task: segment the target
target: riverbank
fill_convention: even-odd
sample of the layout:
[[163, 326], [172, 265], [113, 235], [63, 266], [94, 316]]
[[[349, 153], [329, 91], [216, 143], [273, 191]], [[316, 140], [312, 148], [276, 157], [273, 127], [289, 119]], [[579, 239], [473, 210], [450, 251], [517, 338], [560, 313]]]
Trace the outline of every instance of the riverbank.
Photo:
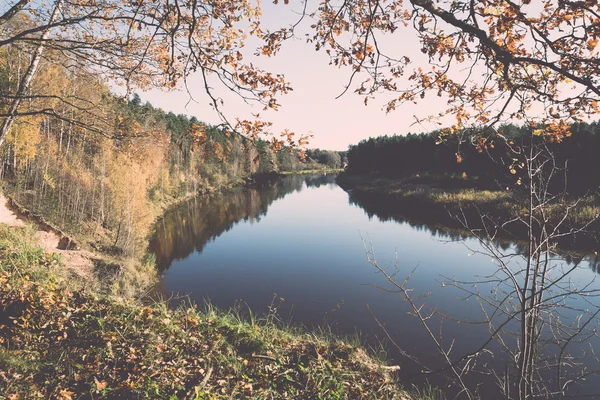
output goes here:
[[31, 227], [12, 227], [0, 224], [0, 369], [0, 393], [7, 398], [28, 398], [35, 397], [69, 399], [90, 396], [97, 398], [264, 398], [317, 399], [341, 398], [415, 399], [400, 389], [394, 379], [393, 372], [397, 367], [385, 365], [354, 344], [335, 338], [282, 327], [275, 314], [246, 321], [233, 313], [220, 312], [210, 308], [200, 311], [192, 306], [171, 310], [163, 302], [147, 306], [135, 301], [121, 301], [113, 296], [102, 294], [87, 286], [85, 281], [62, 266], [60, 257], [46, 252], [37, 246]]
[[[490, 236], [516, 240], [527, 238], [526, 226], [517, 220], [527, 215], [527, 204], [523, 195], [515, 190], [483, 189], [478, 182], [467, 177], [442, 177], [424, 174], [398, 178], [390, 178], [377, 175], [345, 173], [338, 175], [336, 182], [349, 193], [352, 200], [358, 203], [368, 212], [387, 218], [405, 219], [467, 231], [479, 231], [487, 227]], [[600, 211], [597, 201], [593, 196], [587, 196], [578, 200], [577, 206], [569, 209], [564, 225], [565, 229], [577, 229], [587, 224], [586, 231], [574, 236], [564, 236], [558, 243], [561, 248], [588, 251], [596, 251], [598, 246], [596, 235], [600, 230], [600, 222], [598, 218]], [[546, 211], [550, 217], [563, 216], [564, 209], [559, 204], [549, 204]], [[551, 219], [550, 224], [556, 222]]]
[[340, 173], [344, 171], [342, 168], [338, 168], [340, 169], [317, 169], [301, 170], [290, 172], [282, 172], [279, 174], [285, 176], [288, 175], [300, 175], [321, 174], [329, 174]]
[[[111, 272], [117, 279], [111, 280], [97, 269], [109, 270], [114, 267], [102, 255], [87, 253], [97, 275], [93, 278], [69, 264], [73, 256], [83, 250], [59, 250], [40, 246], [39, 230], [19, 219], [2, 202], [2, 218], [0, 225], [0, 391], [2, 396], [20, 398], [38, 397], [68, 399], [91, 395], [95, 398], [316, 398], [370, 398], [415, 399], [428, 397], [406, 394], [395, 382], [394, 371], [398, 369], [372, 357], [361, 346], [324, 334], [310, 333], [281, 324], [275, 313], [259, 318], [245, 319], [234, 312], [218, 311], [208, 306], [200, 312], [194, 305], [171, 310], [164, 301], [148, 305], [128, 297], [120, 290], [105, 290], [106, 284], [122, 285], [123, 269]], [[243, 183], [259, 185], [263, 178]], [[104, 280], [101, 285], [91, 284], [95, 280]]]
[[[154, 233], [154, 227], [163, 217], [167, 211], [197, 196], [210, 196], [235, 187], [252, 187], [264, 185], [279, 179], [283, 175], [275, 171], [232, 180], [221, 181], [217, 184], [203, 186], [192, 192], [188, 192], [178, 196], [164, 196], [148, 200], [145, 205], [145, 221], [138, 221], [138, 239], [133, 251], [129, 251], [117, 246], [114, 237], [119, 234], [97, 221], [85, 220], [76, 228], [57, 217], [54, 205], [39, 205], [31, 193], [19, 196], [9, 182], [2, 182], [0, 193], [0, 212], [4, 212], [6, 219], [0, 214], [0, 222], [12, 224], [13, 220], [20, 224], [24, 219], [39, 227], [35, 233], [39, 245], [47, 252], [60, 254], [68, 268], [78, 275], [85, 277], [89, 285], [103, 292], [126, 298], [138, 297], [157, 281], [158, 277], [154, 256], [146, 251], [148, 242]], [[65, 238], [71, 246], [60, 246]]]

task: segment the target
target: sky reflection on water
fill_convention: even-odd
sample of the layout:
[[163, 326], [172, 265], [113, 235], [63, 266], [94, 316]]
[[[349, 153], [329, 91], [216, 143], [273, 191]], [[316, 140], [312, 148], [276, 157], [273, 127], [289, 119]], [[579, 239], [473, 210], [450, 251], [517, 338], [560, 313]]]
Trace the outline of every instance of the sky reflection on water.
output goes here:
[[[153, 244], [162, 273], [161, 293], [188, 295], [197, 304], [207, 299], [219, 308], [227, 308], [243, 302], [255, 313], [266, 312], [275, 295], [285, 299], [280, 314], [284, 320], [310, 327], [327, 324], [336, 332], [348, 334], [361, 330], [366, 341], [374, 346], [384, 334], [371, 312], [384, 324], [389, 335], [402, 343], [405, 349], [429, 362], [437, 358], [416, 319], [407, 315], [408, 307], [399, 295], [374, 288], [374, 284], [386, 286], [384, 279], [366, 260], [363, 239], [373, 245], [380, 266], [393, 268], [397, 255], [401, 278], [418, 267], [409, 283], [415, 294], [430, 293], [424, 303], [456, 318], [481, 319], [481, 306], [474, 300], [456, 300], [465, 294], [450, 286], [442, 286], [443, 277], [471, 281], [492, 273], [496, 268], [492, 258], [472, 252], [482, 249], [477, 241], [462, 234], [424, 225], [379, 218], [364, 210], [334, 183], [334, 175], [324, 176], [291, 176], [261, 188], [237, 189], [208, 198], [196, 199], [170, 211], [159, 226]], [[474, 350], [487, 334], [486, 326], [445, 323], [443, 332], [446, 345], [453, 341], [457, 353]], [[570, 277], [575, 281], [589, 282], [596, 276], [587, 262], [582, 262]], [[410, 369], [401, 373], [405, 379], [420, 379]], [[392, 359], [399, 356], [391, 350]], [[479, 290], [487, 290], [483, 284]]]

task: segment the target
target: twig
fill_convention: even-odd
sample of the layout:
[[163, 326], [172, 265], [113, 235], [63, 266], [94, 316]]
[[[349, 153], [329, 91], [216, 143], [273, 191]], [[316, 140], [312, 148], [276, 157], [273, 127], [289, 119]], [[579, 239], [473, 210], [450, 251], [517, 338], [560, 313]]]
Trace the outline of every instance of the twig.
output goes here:
[[271, 361], [276, 362], [277, 360], [276, 358], [269, 356], [256, 354], [252, 354], [251, 357], [254, 358], [262, 359]]

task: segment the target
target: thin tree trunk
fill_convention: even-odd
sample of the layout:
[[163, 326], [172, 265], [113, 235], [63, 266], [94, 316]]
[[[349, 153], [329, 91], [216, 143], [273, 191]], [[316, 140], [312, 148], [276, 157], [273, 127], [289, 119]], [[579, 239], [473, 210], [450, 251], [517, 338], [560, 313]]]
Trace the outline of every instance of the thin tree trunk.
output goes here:
[[102, 156], [102, 168], [100, 180], [100, 202], [101, 226], [104, 227], [106, 222], [105, 209], [105, 186], [106, 164], [106, 155], [103, 149]]
[[2, 25], [7, 22], [26, 6], [31, 0], [21, 0], [17, 3], [1, 16], [0, 17], [0, 25]]
[[[51, 29], [48, 28], [43, 31], [40, 40], [33, 54], [28, 68], [25, 74], [21, 79], [14, 99], [10, 107], [8, 114], [2, 122], [0, 126], [0, 147], [2, 144], [7, 134], [16, 120], [17, 115], [17, 111], [23, 99], [23, 97], [28, 90], [37, 71], [44, 49], [44, 42], [48, 37]], [[47, 25], [51, 25], [54, 21], [58, 13], [62, 0], [57, 0], [49, 21]]]

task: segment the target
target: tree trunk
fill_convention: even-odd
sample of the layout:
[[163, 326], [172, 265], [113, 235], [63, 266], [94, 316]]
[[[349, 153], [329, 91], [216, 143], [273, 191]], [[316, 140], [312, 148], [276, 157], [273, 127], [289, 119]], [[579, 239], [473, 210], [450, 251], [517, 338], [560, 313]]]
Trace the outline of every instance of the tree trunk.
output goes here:
[[[47, 38], [51, 30], [49, 27], [44, 30], [40, 38], [40, 40], [33, 54], [28, 68], [25, 74], [21, 79], [14, 99], [7, 115], [0, 126], [0, 147], [2, 144], [7, 134], [16, 120], [18, 108], [21, 104], [23, 97], [29, 89], [32, 81], [37, 71], [44, 49], [44, 42]], [[51, 25], [54, 21], [58, 13], [62, 0], [57, 0], [49, 21], [47, 25]]]

